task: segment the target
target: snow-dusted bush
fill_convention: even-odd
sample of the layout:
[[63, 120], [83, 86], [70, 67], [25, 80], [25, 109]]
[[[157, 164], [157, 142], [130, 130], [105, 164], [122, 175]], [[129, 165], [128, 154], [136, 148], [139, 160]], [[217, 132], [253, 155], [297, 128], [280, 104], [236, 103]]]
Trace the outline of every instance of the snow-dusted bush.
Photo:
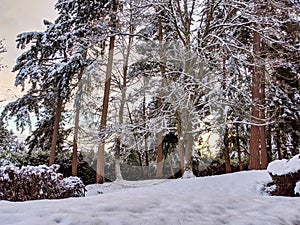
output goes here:
[[299, 196], [299, 188], [296, 188], [300, 186], [295, 184], [300, 182], [300, 154], [298, 154], [291, 159], [289, 160], [285, 159], [281, 160], [276, 160], [270, 163], [268, 166], [267, 170], [271, 176], [275, 185], [276, 185], [276, 189], [272, 192], [273, 195], [290, 196], [294, 196], [298, 194]]
[[64, 178], [61, 182], [62, 190], [61, 188], [60, 198], [77, 197], [81, 197], [85, 196], [85, 187], [82, 181], [77, 177], [66, 177], [68, 178]]
[[80, 179], [76, 177], [70, 178], [63, 178], [62, 174], [58, 173], [59, 165], [45, 166], [47, 165], [33, 166], [25, 166], [20, 169], [14, 165], [10, 164], [5, 166], [0, 167], [0, 200], [19, 201], [33, 200], [42, 199], [55, 199], [71, 197], [77, 197], [84, 196], [85, 189], [84, 185]]

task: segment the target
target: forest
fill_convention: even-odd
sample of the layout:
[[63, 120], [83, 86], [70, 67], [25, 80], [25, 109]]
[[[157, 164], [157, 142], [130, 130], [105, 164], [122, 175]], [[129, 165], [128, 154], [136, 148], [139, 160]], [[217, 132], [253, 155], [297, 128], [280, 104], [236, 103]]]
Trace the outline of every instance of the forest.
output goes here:
[[[22, 88], [24, 94], [15, 101], [7, 104], [1, 114], [0, 129], [0, 165], [5, 165], [9, 162], [17, 166], [60, 165], [59, 171], [65, 176], [79, 176], [85, 184], [102, 183], [119, 179], [132, 180], [177, 178], [187, 175], [203, 176], [227, 173], [244, 170], [264, 170], [274, 159], [289, 159], [300, 153], [300, 2], [295, 0], [258, 1], [254, 0], [58, 0], [55, 6], [58, 15], [55, 21], [44, 20], [45, 30], [20, 33], [17, 37], [17, 48], [22, 50], [12, 70], [16, 74], [15, 85]], [[22, 144], [6, 126], [12, 120], [18, 130], [23, 131], [29, 127], [31, 132]], [[0, 53], [6, 51], [1, 41]]]

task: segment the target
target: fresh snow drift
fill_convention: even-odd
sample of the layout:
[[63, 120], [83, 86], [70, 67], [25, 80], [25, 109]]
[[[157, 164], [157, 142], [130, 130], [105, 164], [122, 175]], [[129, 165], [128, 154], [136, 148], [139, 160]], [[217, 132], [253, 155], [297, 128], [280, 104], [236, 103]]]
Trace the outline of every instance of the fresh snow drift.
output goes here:
[[58, 200], [43, 200], [13, 203], [14, 202], [0, 201], [0, 225], [50, 225], [54, 224], [67, 225], [98, 225], [102, 224], [117, 225], [125, 224], [132, 225], [142, 224], [173, 225], [217, 225], [221, 224], [240, 225], [300, 225], [300, 198], [268, 196], [261, 191], [259, 187], [272, 180], [267, 171], [248, 171], [218, 176], [184, 179], [160, 181], [116, 182], [99, 185], [88, 186], [87, 197]]

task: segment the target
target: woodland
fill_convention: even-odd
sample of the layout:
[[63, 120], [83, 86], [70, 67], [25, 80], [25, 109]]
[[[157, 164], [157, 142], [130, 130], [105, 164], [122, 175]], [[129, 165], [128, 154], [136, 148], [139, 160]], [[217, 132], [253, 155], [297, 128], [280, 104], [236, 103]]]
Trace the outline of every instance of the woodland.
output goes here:
[[[16, 74], [15, 85], [22, 88], [24, 94], [15, 101], [7, 104], [1, 114], [0, 129], [0, 165], [11, 163], [17, 166], [60, 165], [59, 171], [65, 176], [79, 176], [85, 184], [119, 180], [137, 180], [163, 178], [177, 178], [187, 175], [203, 176], [227, 173], [244, 170], [264, 170], [274, 159], [289, 159], [300, 153], [300, 2], [296, 0], [271, 0], [265, 1], [249, 0], [58, 0], [55, 5], [58, 15], [55, 21], [44, 20], [45, 30], [20, 33], [17, 37], [17, 48], [23, 49], [12, 70]], [[21, 143], [7, 127], [8, 121], [13, 121], [18, 130], [31, 129], [28, 137]], [[0, 53], [6, 51], [1, 41]]]

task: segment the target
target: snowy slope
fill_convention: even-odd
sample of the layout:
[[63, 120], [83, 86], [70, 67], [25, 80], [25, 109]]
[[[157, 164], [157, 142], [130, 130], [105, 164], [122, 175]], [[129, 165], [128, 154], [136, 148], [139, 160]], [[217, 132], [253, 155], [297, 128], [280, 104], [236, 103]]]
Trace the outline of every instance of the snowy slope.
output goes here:
[[[212, 225], [224, 224], [237, 225], [275, 225], [279, 224], [286, 225], [300, 225], [300, 198], [273, 197], [262, 194], [257, 187], [260, 183], [269, 181], [270, 177], [266, 171], [249, 171], [219, 176], [174, 180], [147, 182], [133, 182], [113, 183], [98, 186], [90, 187], [89, 197], [59, 200], [44, 200], [16, 203], [0, 201], [0, 225], [46, 225], [50, 224], [71, 225], [91, 225], [108, 224], [117, 225], [126, 224], [130, 225], [141, 224], [168, 224], [173, 225], [188, 224], [193, 225], [197, 224]], [[104, 194], [95, 195], [97, 189]]]

